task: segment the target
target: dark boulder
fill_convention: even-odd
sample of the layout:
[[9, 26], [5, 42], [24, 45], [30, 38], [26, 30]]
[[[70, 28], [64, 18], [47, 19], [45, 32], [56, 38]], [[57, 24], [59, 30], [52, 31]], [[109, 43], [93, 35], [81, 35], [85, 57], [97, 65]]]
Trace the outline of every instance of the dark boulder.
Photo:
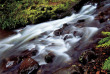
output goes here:
[[63, 30], [69, 26], [69, 24], [65, 23], [64, 25], [63, 23], [63, 27], [55, 31], [54, 32], [55, 35], [58, 36], [59, 36], [63, 34], [69, 33], [70, 32]]
[[27, 58], [23, 60], [20, 65], [19, 69], [19, 73], [22, 74], [26, 74], [30, 73], [34, 71], [34, 72], [38, 72], [37, 71], [39, 68], [39, 66], [37, 62], [31, 58]]
[[83, 52], [79, 58], [79, 62], [81, 62], [84, 66], [87, 62], [91, 61], [91, 60], [96, 58], [97, 57], [95, 53], [92, 51], [88, 50], [84, 52]]
[[49, 54], [45, 56], [45, 61], [48, 63], [52, 63], [55, 56], [53, 53], [49, 53]]

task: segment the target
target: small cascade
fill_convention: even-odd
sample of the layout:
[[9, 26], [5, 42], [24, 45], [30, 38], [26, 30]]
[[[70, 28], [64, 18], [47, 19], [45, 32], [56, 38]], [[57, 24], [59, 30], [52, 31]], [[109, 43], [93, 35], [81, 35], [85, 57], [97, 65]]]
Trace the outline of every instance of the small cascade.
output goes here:
[[[54, 62], [58, 61], [57, 62], [57, 64], [61, 64], [62, 62], [66, 62], [71, 60], [71, 57], [66, 53], [72, 46], [83, 38], [85, 42], [89, 40], [98, 30], [98, 28], [94, 27], [82, 27], [80, 28], [74, 25], [74, 23], [77, 23], [79, 19], [80, 20], [85, 20], [85, 23], [89, 23], [93, 21], [95, 16], [93, 14], [96, 8], [96, 4], [95, 6], [89, 5], [84, 5], [80, 12], [76, 14], [74, 13], [70, 16], [65, 17], [65, 18], [52, 21], [42, 23], [34, 25], [29, 25], [24, 28], [25, 29], [16, 30], [17, 34], [11, 36], [7, 38], [0, 41], [0, 62], [3, 59], [13, 55], [17, 55], [21, 52], [28, 49], [29, 50], [33, 49], [33, 48], [39, 52], [35, 56], [31, 57], [36, 60], [40, 65], [46, 64], [45, 59], [44, 59], [47, 54], [51, 52], [55, 55], [55, 59]], [[61, 29], [61, 27], [63, 32], [63, 33], [58, 35], [55, 34], [56, 32], [57, 31]], [[67, 26], [67, 28], [63, 28], [65, 26]], [[70, 24], [71, 22], [72, 24]], [[76, 33], [77, 31], [77, 35]], [[68, 25], [69, 24], [71, 25]]]

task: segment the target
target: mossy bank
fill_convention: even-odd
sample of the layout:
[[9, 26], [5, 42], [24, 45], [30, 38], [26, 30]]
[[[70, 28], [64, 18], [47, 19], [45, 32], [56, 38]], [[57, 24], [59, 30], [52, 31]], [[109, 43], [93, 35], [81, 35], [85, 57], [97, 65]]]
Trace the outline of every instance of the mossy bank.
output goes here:
[[13, 29], [24, 26], [28, 24], [35, 24], [46, 21], [50, 19], [57, 19], [58, 17], [61, 13], [65, 13], [73, 4], [74, 2], [74, 4], [78, 2], [80, 0], [0, 0], [0, 27], [3, 29]]

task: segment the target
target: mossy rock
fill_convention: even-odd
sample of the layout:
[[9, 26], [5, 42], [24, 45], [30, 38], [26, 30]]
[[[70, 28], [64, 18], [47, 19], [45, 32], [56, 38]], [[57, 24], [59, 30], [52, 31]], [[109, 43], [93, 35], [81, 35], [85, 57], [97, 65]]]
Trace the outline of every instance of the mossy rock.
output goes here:
[[96, 55], [93, 51], [88, 50], [84, 52], [83, 52], [79, 58], [79, 62], [83, 64], [83, 65], [88, 64], [86, 63], [92, 60], [92, 59], [96, 59], [97, 56]]

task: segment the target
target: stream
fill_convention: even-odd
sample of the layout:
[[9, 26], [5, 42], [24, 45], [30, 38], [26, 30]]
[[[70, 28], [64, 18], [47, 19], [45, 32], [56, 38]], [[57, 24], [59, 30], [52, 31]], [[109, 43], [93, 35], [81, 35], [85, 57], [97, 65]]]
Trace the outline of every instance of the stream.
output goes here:
[[[32, 57], [33, 59], [37, 61], [39, 65], [46, 65], [47, 63], [45, 60], [45, 56], [49, 54], [50, 53], [54, 54], [54, 57], [55, 55], [53, 62], [50, 64], [52, 65], [50, 70], [54, 69], [57, 67], [62, 67], [67, 63], [74, 60], [75, 62], [75, 57], [79, 58], [78, 57], [78, 54], [79, 56], [82, 50], [78, 50], [79, 52], [74, 51], [75, 46], [77, 46], [78, 42], [80, 45], [79, 49], [83, 48], [84, 45], [88, 45], [90, 43], [89, 41], [99, 29], [100, 28], [89, 26], [83, 26], [81, 27], [74, 24], [78, 23], [79, 21], [83, 21], [86, 25], [91, 24], [92, 21], [94, 21], [94, 17], [97, 16], [92, 13], [94, 13], [97, 6], [97, 4], [94, 5], [94, 6], [90, 4], [91, 5], [87, 5], [83, 6], [79, 13], [72, 13], [72, 15], [70, 16], [64, 17], [66, 18], [51, 21], [38, 24], [34, 25], [29, 25], [22, 29], [14, 30], [14, 32], [7, 33], [10, 35], [6, 35], [1, 32], [0, 31], [0, 35], [2, 34], [4, 35], [0, 36], [0, 62], [4, 59], [14, 55], [19, 55], [22, 51], [34, 49], [38, 51], [36, 55]], [[80, 42], [81, 40], [82, 42], [81, 44]], [[74, 57], [73, 55], [74, 53]], [[6, 37], [8, 38], [5, 38]]]

